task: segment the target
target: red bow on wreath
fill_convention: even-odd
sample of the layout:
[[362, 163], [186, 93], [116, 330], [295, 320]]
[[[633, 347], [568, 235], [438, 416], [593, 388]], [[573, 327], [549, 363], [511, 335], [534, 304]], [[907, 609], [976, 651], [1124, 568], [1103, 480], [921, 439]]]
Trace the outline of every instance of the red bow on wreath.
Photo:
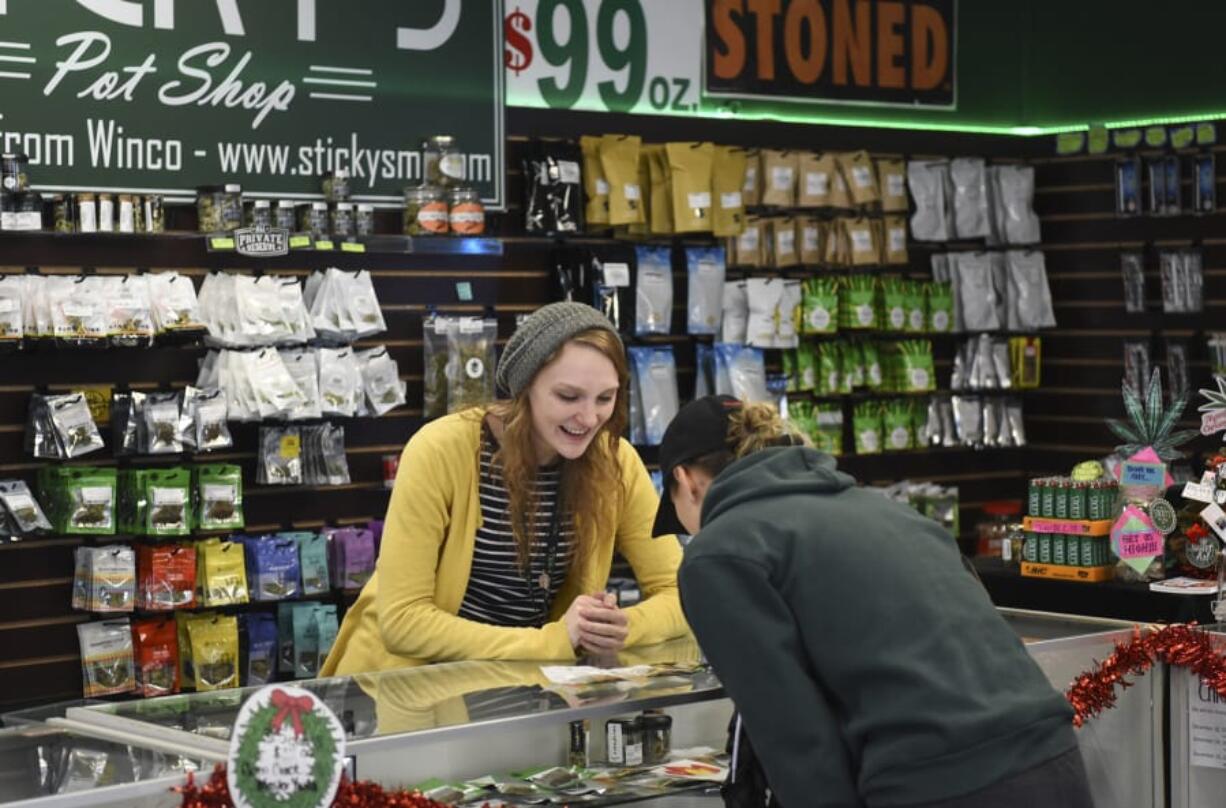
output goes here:
[[314, 701], [309, 696], [294, 697], [282, 690], [274, 690], [271, 696], [271, 704], [278, 710], [271, 723], [271, 729], [275, 732], [280, 732], [285, 719], [289, 717], [292, 723], [296, 736], [300, 737], [304, 734], [301, 718], [302, 714], [312, 712], [314, 708]]
[[1198, 542], [1208, 536], [1208, 532], [1204, 526], [1199, 522], [1192, 525], [1184, 532], [1187, 539], [1193, 542]]

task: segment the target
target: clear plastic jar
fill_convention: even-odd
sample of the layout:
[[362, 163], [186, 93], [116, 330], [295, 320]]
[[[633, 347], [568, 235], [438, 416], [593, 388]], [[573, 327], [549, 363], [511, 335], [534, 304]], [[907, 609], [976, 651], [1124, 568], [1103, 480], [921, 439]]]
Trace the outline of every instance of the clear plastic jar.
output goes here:
[[242, 186], [237, 184], [228, 184], [224, 186], [222, 201], [221, 216], [222, 230], [233, 230], [242, 227], [243, 211]]
[[262, 199], [253, 201], [250, 211], [249, 226], [256, 227], [271, 228], [273, 219], [270, 200]]
[[452, 234], [462, 236], [474, 236], [484, 234], [485, 226], [485, 214], [483, 205], [476, 189], [470, 188], [457, 188], [452, 190], [449, 196], [449, 226]]
[[275, 226], [292, 232], [296, 229], [296, 203], [292, 200], [283, 200], [278, 201], [275, 213]]
[[17, 153], [5, 153], [0, 156], [0, 189], [12, 193], [24, 192], [28, 186], [28, 167], [29, 159], [25, 154]]
[[339, 167], [331, 173], [324, 175], [321, 179], [321, 187], [324, 198], [330, 202], [342, 202], [348, 199], [350, 194], [349, 171]]
[[447, 187], [457, 186], [465, 181], [465, 164], [464, 155], [457, 151], [454, 137], [447, 135], [436, 135], [423, 142], [423, 171], [426, 184]]
[[374, 206], [370, 204], [359, 204], [356, 209], [355, 226], [355, 231], [358, 236], [369, 236], [374, 234]]
[[100, 193], [98, 196], [98, 228], [99, 232], [114, 232], [115, 228], [115, 200], [113, 195], [109, 193]]
[[84, 233], [92, 233], [97, 232], [97, 207], [96, 194], [89, 192], [75, 194], [75, 207], [77, 215], [78, 231]]
[[314, 202], [299, 206], [299, 223], [298, 230], [309, 235], [316, 240], [326, 239], [328, 235], [328, 204], [324, 202]]
[[52, 199], [54, 230], [61, 233], [71, 233], [75, 231], [75, 212], [71, 196], [66, 194], [55, 194]]
[[118, 197], [118, 232], [125, 233], [136, 233], [136, 203], [140, 199], [129, 194], [120, 194]]
[[330, 212], [330, 229], [333, 236], [337, 238], [350, 238], [354, 233], [354, 205], [346, 202], [338, 202], [332, 204]]
[[163, 233], [165, 228], [164, 203], [162, 195], [145, 195], [143, 199], [143, 231], [149, 233]]
[[404, 194], [403, 225], [404, 234], [412, 236], [429, 235], [445, 235], [448, 231], [448, 222], [449, 210], [442, 189], [432, 186], [420, 186], [406, 189]]
[[647, 711], [640, 716], [639, 721], [643, 736], [643, 751], [644, 763], [653, 764], [665, 762], [668, 758], [671, 748], [671, 740], [672, 718], [662, 713], [651, 711]]
[[225, 190], [223, 186], [211, 185], [197, 187], [197, 194], [196, 203], [198, 218], [198, 231], [204, 233], [218, 232], [224, 229], [222, 217]]

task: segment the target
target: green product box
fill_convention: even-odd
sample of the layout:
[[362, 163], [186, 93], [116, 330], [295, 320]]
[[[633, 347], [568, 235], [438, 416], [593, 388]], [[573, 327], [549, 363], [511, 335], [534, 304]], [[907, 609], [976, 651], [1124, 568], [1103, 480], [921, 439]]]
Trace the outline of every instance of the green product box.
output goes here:
[[1041, 494], [1041, 508], [1038, 515], [1051, 518], [1055, 516], [1055, 486], [1053, 482], [1049, 481], [1042, 487]]
[[1060, 483], [1055, 486], [1054, 499], [1054, 518], [1066, 519], [1069, 518], [1069, 488], [1067, 484]]
[[1023, 547], [1023, 560], [1027, 562], [1036, 563], [1038, 560], [1038, 534], [1031, 532], [1026, 532]]
[[1027, 514], [1034, 516], [1041, 514], [1042, 496], [1042, 489], [1041, 481], [1037, 479], [1032, 479], [1029, 481], [1028, 494], [1028, 505]]
[[1079, 541], [1079, 557], [1078, 562], [1080, 566], [1088, 567], [1094, 566], [1095, 544], [1095, 538], [1090, 536], [1082, 536]]
[[1039, 539], [1039, 563], [1046, 564], [1052, 563], [1052, 547], [1053, 543], [1051, 534], [1040, 534]]
[[1068, 491], [1068, 518], [1078, 520], [1083, 520], [1087, 518], [1086, 497], [1087, 490], [1085, 486], [1076, 484]]
[[1067, 544], [1066, 537], [1062, 534], [1054, 534], [1051, 541], [1052, 547], [1051, 553], [1052, 555], [1052, 563], [1058, 565], [1066, 565], [1066, 554]]

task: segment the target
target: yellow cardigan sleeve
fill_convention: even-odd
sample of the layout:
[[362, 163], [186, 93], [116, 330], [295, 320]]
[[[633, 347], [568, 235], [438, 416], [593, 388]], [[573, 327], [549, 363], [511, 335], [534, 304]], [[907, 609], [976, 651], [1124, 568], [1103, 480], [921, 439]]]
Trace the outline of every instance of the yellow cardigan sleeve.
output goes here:
[[574, 653], [564, 624], [558, 619], [538, 629], [492, 626], [461, 618], [436, 606], [438, 586], [466, 587], [468, 571], [446, 570], [440, 562], [449, 531], [468, 527], [452, 523], [458, 499], [470, 497], [475, 486], [471, 453], [465, 450], [465, 441], [448, 441], [443, 430], [426, 427], [415, 435], [403, 452], [391, 505], [388, 510], [377, 573], [379, 581], [375, 604], [381, 640], [389, 653], [430, 661], [470, 659], [505, 659], [574, 660]]
[[652, 530], [659, 501], [650, 477], [637, 452], [628, 442], [622, 439], [620, 447], [623, 477], [627, 485], [627, 498], [617, 526], [616, 548], [632, 567], [643, 597], [642, 602], [626, 610], [629, 618], [629, 633], [626, 646], [655, 644], [687, 634], [689, 630], [682, 611], [676, 577], [682, 555], [681, 547], [675, 536], [668, 535], [653, 539]]

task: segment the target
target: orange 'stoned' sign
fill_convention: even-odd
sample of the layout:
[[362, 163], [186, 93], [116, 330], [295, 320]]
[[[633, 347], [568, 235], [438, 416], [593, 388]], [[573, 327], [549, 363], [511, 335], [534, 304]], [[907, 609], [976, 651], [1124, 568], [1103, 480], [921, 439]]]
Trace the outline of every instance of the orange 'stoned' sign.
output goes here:
[[763, 97], [821, 102], [956, 108], [955, 56], [956, 0], [706, 0], [706, 37], [705, 94], [710, 96]]

